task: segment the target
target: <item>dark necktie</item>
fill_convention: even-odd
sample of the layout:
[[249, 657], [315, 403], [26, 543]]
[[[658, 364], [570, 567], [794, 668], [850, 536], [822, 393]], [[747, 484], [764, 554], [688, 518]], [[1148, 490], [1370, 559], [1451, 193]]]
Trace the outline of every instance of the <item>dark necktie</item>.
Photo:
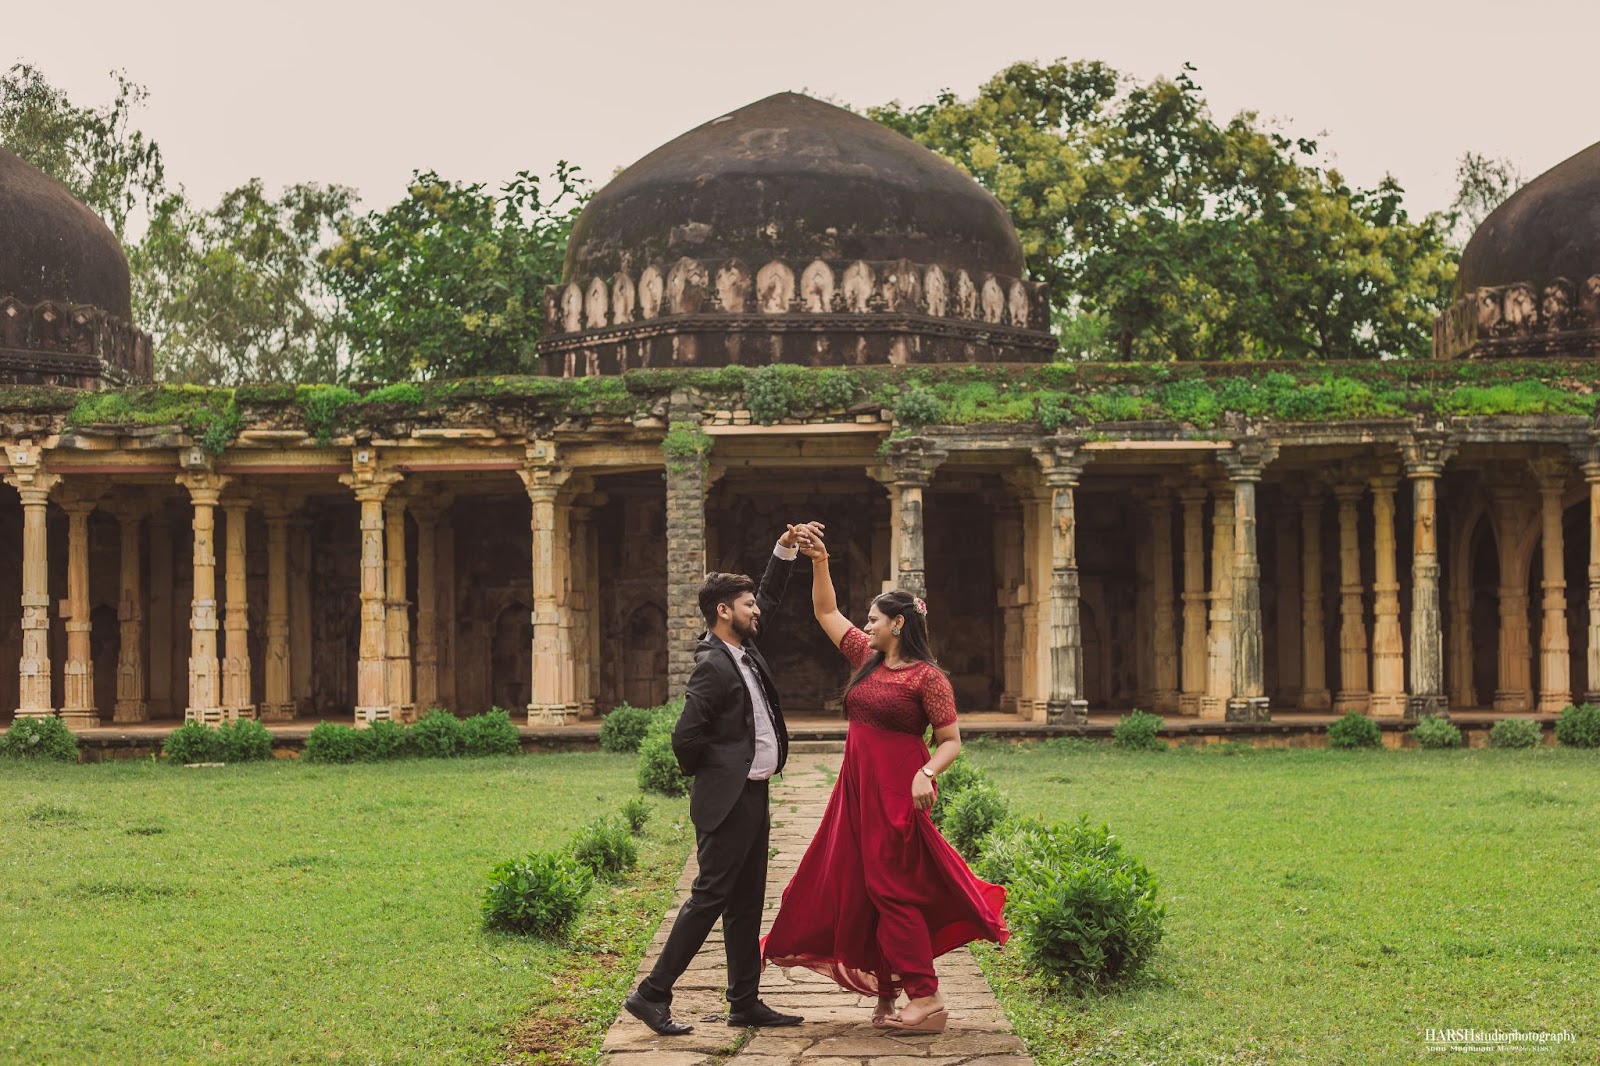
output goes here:
[[743, 663], [757, 679], [762, 691], [768, 719], [776, 733], [776, 722], [773, 710], [772, 693], [763, 673], [751, 657], [748, 652], [742, 652], [741, 657]]

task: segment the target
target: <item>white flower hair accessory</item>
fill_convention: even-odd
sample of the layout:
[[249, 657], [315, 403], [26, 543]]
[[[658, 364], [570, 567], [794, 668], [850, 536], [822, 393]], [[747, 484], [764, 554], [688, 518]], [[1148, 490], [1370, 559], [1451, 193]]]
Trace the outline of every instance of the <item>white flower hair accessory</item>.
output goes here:
[[919, 615], [926, 616], [928, 612], [927, 606], [924, 600], [919, 597], [914, 597], [914, 604]]

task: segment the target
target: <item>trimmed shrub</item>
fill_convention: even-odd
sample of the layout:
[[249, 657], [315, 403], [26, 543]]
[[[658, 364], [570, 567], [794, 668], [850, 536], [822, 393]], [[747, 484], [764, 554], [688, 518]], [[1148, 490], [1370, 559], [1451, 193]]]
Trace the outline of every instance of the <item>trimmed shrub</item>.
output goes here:
[[651, 815], [652, 808], [648, 800], [642, 796], [636, 796], [625, 803], [622, 809], [622, 816], [629, 826], [630, 832], [636, 835], [641, 834]]
[[1009, 816], [1009, 807], [996, 787], [987, 781], [982, 781], [965, 789], [952, 801], [941, 828], [945, 837], [958, 852], [971, 863], [981, 854], [980, 841]]
[[1600, 706], [1586, 704], [1581, 706], [1569, 706], [1564, 709], [1555, 727], [1556, 738], [1562, 745], [1587, 748], [1600, 747]]
[[1543, 732], [1539, 723], [1525, 719], [1504, 718], [1496, 722], [1491, 729], [1489, 735], [1489, 745], [1498, 748], [1530, 748], [1539, 746], [1542, 742]]
[[1460, 746], [1462, 742], [1461, 731], [1442, 715], [1426, 715], [1419, 719], [1417, 725], [1410, 731], [1410, 735], [1425, 749], [1452, 749]]
[[608, 880], [618, 880], [638, 863], [638, 850], [626, 823], [616, 816], [607, 816], [582, 825], [574, 836], [571, 849], [573, 857], [596, 877]]
[[265, 726], [253, 719], [240, 719], [230, 723], [224, 723], [218, 730], [222, 760], [229, 763], [267, 760], [271, 758], [272, 736]]
[[500, 708], [493, 708], [488, 712], [468, 718], [460, 723], [460, 736], [464, 753], [470, 756], [513, 755], [521, 754], [520, 734], [517, 727], [511, 720], [508, 712]]
[[185, 764], [223, 761], [223, 740], [219, 730], [192, 720], [186, 722], [169, 734], [164, 743], [163, 750], [167, 758], [174, 763]]
[[1329, 747], [1348, 750], [1361, 748], [1376, 747], [1381, 744], [1381, 732], [1376, 722], [1367, 716], [1352, 712], [1346, 714], [1328, 728]]
[[955, 798], [970, 787], [986, 780], [982, 772], [963, 757], [958, 757], [937, 777], [935, 802], [929, 812], [931, 820], [943, 830], [945, 819]]
[[432, 708], [407, 729], [408, 745], [416, 754], [426, 757], [454, 757], [462, 754], [464, 745], [462, 722], [452, 713], [441, 708]]
[[1165, 907], [1156, 901], [1158, 883], [1141, 861], [1125, 853], [1119, 840], [1103, 825], [1093, 830], [1082, 817], [1076, 825], [1053, 827], [1046, 833], [1035, 837], [1035, 852], [1020, 863], [1010, 890], [1007, 910], [1012, 927], [1018, 933], [1025, 958], [1038, 967], [1080, 987], [1104, 987], [1128, 980], [1145, 964], [1162, 937]]
[[11, 727], [0, 737], [0, 755], [22, 758], [38, 757], [62, 761], [75, 762], [77, 758], [77, 740], [65, 723], [55, 716], [18, 716]]
[[371, 723], [367, 728], [357, 731], [356, 760], [364, 762], [384, 761], [400, 758], [407, 754], [409, 742], [405, 726], [393, 720], [381, 719]]
[[603, 751], [618, 753], [632, 753], [637, 752], [651, 724], [661, 713], [661, 708], [639, 708], [623, 703], [614, 708], [602, 719], [598, 743]]
[[1137, 709], [1118, 720], [1113, 733], [1115, 747], [1127, 750], [1166, 750], [1167, 744], [1157, 736], [1164, 723], [1161, 717]]
[[682, 703], [667, 705], [653, 718], [639, 747], [638, 785], [643, 792], [674, 796], [687, 795], [692, 783], [692, 778], [682, 773], [672, 749], [672, 731], [682, 710]]
[[359, 748], [359, 733], [354, 727], [325, 721], [317, 724], [308, 736], [304, 751], [304, 757], [308, 762], [327, 763], [349, 763], [356, 759]]
[[1000, 885], [1010, 885], [1022, 867], [1033, 858], [1040, 845], [1040, 839], [1048, 836], [1049, 828], [1037, 819], [1008, 818], [984, 836], [980, 842], [980, 858], [973, 865], [974, 872], [982, 879]]
[[549, 852], [538, 852], [523, 858], [506, 860], [491, 871], [482, 906], [483, 919], [486, 927], [524, 935], [556, 937], [565, 933], [577, 919], [593, 879], [589, 871], [569, 856]]

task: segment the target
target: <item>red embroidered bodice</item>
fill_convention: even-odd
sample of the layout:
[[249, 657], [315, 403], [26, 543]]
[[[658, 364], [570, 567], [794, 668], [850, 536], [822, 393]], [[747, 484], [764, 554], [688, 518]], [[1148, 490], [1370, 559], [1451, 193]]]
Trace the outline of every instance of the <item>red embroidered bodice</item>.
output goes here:
[[[882, 664], [848, 693], [845, 704], [848, 720], [891, 731], [921, 735], [930, 725], [937, 728], [957, 722], [954, 694], [947, 677], [937, 666], [926, 662], [918, 663], [895, 670]], [[839, 647], [854, 671], [872, 656], [867, 634], [853, 626], [842, 638]]]

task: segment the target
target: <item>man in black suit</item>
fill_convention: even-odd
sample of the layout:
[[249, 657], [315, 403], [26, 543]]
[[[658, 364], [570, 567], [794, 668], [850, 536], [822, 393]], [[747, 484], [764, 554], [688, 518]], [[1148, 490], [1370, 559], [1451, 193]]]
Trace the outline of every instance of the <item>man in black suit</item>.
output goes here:
[[696, 663], [688, 682], [685, 707], [673, 733], [673, 750], [684, 773], [693, 776], [690, 813], [697, 835], [698, 875], [651, 973], [625, 1001], [625, 1008], [660, 1035], [683, 1035], [693, 1029], [671, 1018], [672, 990], [721, 916], [728, 968], [729, 1026], [794, 1026], [804, 1019], [772, 1010], [759, 1000], [759, 933], [764, 904], [769, 842], [768, 779], [783, 769], [789, 741], [770, 667], [753, 642], [765, 616], [775, 616], [793, 565], [797, 533], [804, 527], [820, 539], [821, 525], [803, 527], [791, 526], [776, 545], [758, 589], [747, 575], [709, 573], [699, 593], [699, 606], [709, 628], [696, 645]]

